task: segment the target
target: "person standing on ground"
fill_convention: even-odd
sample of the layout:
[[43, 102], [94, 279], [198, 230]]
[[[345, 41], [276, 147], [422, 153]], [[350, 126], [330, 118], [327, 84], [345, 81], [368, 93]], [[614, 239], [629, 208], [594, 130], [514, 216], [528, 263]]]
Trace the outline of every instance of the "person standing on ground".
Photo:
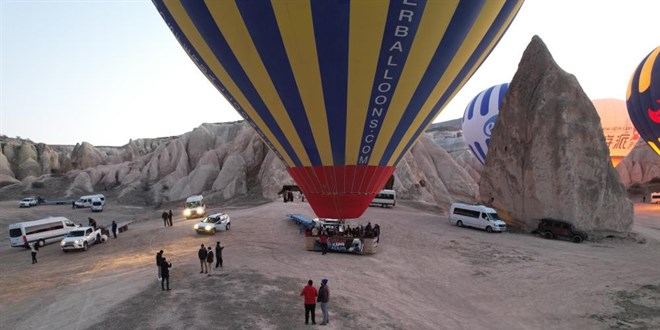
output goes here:
[[171, 263], [167, 261], [165, 257], [163, 257], [161, 263], [161, 278], [162, 276], [161, 282], [161, 286], [162, 290], [170, 290], [169, 285], [169, 267], [170, 269], [172, 265]]
[[72, 209], [75, 209], [75, 201], [72, 201]]
[[162, 220], [163, 218], [165, 228], [167, 225], [168, 227], [168, 213], [165, 211], [164, 210], [162, 214], [161, 215]]
[[329, 289], [327, 285], [328, 279], [324, 278], [321, 282], [321, 285], [318, 291], [318, 296], [317, 301], [320, 302], [323, 318], [323, 319], [320, 325], [327, 325], [329, 322], [328, 313], [329, 293]]
[[319, 240], [322, 250], [322, 255], [324, 255], [327, 253], [328, 247], [328, 237], [327, 233], [325, 229], [322, 229], [320, 235]]
[[111, 227], [112, 233], [115, 239], [117, 238], [117, 225], [115, 221], [113, 219]]
[[205, 272], [206, 265], [207, 251], [203, 243], [201, 246], [199, 250], [198, 251], [198, 257], [200, 261], [201, 269], [200, 274], [203, 273], [207, 273], [208, 271], [208, 269], [207, 268]]
[[168, 213], [168, 218], [169, 226], [173, 226], [172, 217], [173, 219], [173, 214], [171, 208]]
[[38, 245], [40, 243], [36, 242], [34, 242], [29, 245], [31, 250], [32, 264], [38, 263], [36, 258], [37, 252], [39, 248]]
[[222, 267], [223, 267], [222, 251], [224, 248], [224, 247], [219, 240], [216, 245], [215, 250], [216, 263], [215, 268]]
[[212, 249], [213, 248], [209, 246], [208, 248], [206, 260], [207, 264], [208, 273], [207, 277], [212, 275], [214, 258], [214, 254]]
[[163, 250], [160, 250], [156, 255], [156, 262], [158, 270], [158, 280], [161, 281], [162, 279], [161, 271], [161, 267], [163, 259]]
[[313, 285], [313, 281], [310, 279], [307, 286], [304, 287], [299, 295], [304, 297], [305, 315], [305, 324], [308, 324], [309, 319], [309, 315], [311, 315], [312, 324], [316, 324], [315, 321], [315, 312], [317, 292], [316, 288]]

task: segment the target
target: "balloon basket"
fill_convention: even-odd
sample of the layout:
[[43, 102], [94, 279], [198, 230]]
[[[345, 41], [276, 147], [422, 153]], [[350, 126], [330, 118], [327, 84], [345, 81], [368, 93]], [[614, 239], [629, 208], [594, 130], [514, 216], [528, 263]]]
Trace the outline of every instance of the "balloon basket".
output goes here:
[[[378, 237], [369, 238], [363, 237], [348, 237], [341, 236], [337, 237], [328, 237], [327, 250], [329, 252], [354, 253], [355, 254], [372, 254], [376, 252], [378, 247], [379, 241]], [[305, 236], [305, 248], [309, 251], [323, 251], [322, 245], [319, 237], [313, 236]]]

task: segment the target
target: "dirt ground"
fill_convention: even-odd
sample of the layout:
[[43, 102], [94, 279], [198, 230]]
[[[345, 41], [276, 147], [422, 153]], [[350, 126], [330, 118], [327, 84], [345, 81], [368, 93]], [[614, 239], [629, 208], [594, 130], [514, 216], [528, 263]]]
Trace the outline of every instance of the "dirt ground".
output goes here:
[[[660, 329], [660, 205], [635, 204], [634, 239], [607, 239], [576, 244], [566, 241], [546, 240], [530, 234], [516, 233], [489, 234], [482, 231], [451, 226], [446, 216], [398, 204], [394, 209], [370, 208], [358, 223], [379, 223], [382, 233], [378, 252], [372, 255], [326, 254], [306, 251], [297, 226], [285, 216], [289, 213], [313, 214], [308, 204], [275, 202], [249, 207], [213, 207], [210, 211], [226, 211], [232, 218], [231, 230], [210, 236], [198, 235], [191, 229], [196, 220], [183, 220], [175, 208], [174, 227], [164, 227], [159, 217], [162, 209], [116, 205], [110, 200], [104, 212], [92, 215], [89, 209], [72, 210], [69, 206], [43, 206], [20, 210], [14, 200], [0, 202], [0, 228], [5, 242], [0, 249], [0, 329], [300, 329], [313, 327], [304, 325], [303, 299], [298, 294], [309, 278], [318, 286], [322, 278], [328, 278], [331, 295], [329, 329]], [[116, 239], [93, 246], [86, 252], [63, 253], [55, 242], [39, 250], [38, 264], [32, 265], [29, 250], [10, 247], [6, 224], [49, 216], [61, 215], [83, 224], [90, 215], [104, 226], [113, 221], [136, 221]], [[215, 245], [216, 240], [224, 243], [224, 266], [210, 277], [200, 273], [196, 254], [200, 244]], [[156, 277], [155, 254], [160, 248], [171, 263], [171, 291], [162, 291]], [[321, 318], [320, 308], [316, 309], [317, 324]]]

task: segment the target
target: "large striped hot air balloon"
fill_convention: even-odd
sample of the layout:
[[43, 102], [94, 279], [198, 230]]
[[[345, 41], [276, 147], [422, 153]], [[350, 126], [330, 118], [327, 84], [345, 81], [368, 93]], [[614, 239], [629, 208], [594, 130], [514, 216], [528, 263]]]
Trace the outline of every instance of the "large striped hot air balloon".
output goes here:
[[214, 1], [154, 0], [156, 7], [182, 46], [199, 68], [245, 119], [255, 128], [266, 143], [286, 165], [289, 173], [304, 192], [318, 217], [348, 219], [360, 217], [393, 173], [396, 165], [441, 110], [467, 81], [496, 45], [522, 5], [523, 0], [439, 1], [407, 0], [382, 1], [310, 0], [266, 1], [258, 0]]
[[641, 136], [654, 151], [660, 156], [660, 46], [654, 49], [639, 65], [631, 77], [627, 91], [627, 102], [628, 113], [633, 124]]
[[462, 125], [463, 135], [466, 143], [475, 157], [484, 165], [493, 128], [499, 114], [501, 104], [505, 94], [508, 89], [509, 83], [493, 86], [481, 92], [474, 97], [465, 109]]

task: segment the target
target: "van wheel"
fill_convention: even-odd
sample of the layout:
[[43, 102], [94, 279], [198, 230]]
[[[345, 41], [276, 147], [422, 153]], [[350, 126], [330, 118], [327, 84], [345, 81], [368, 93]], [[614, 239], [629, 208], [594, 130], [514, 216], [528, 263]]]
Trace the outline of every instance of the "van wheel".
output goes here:
[[96, 242], [94, 243], [99, 243], [103, 242], [101, 240], [101, 236], [99, 235], [96, 236]]
[[463, 225], [462, 221], [458, 220], [460, 221], [457, 221], [456, 225], [459, 227], [463, 227]]
[[583, 240], [581, 236], [577, 235], [575, 235], [572, 240], [575, 243], [581, 243]]
[[83, 249], [85, 251], [89, 250], [88, 249], [88, 243], [86, 242], [84, 242]]
[[230, 224], [229, 222], [226, 226], [226, 230], [229, 231], [230, 229]]
[[543, 237], [547, 239], [551, 239], [553, 238], [553, 234], [550, 232], [545, 232], [543, 235]]
[[492, 233], [493, 231], [492, 227], [491, 226], [487, 226], [485, 230], [489, 233]]

